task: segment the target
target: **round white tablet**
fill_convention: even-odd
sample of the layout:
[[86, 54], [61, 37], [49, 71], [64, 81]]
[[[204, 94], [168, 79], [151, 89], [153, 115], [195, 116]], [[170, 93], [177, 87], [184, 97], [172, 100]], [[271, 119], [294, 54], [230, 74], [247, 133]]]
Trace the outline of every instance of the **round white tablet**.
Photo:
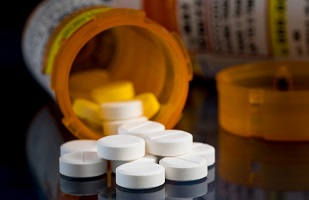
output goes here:
[[165, 129], [165, 125], [161, 123], [153, 121], [147, 120], [148, 121], [144, 121], [140, 122], [141, 121], [136, 122], [132, 122], [126, 123], [122, 125], [118, 128], [118, 134], [128, 134], [135, 135], [141, 137], [145, 136], [144, 135], [158, 131], [166, 130]]
[[166, 179], [174, 181], [191, 181], [200, 179], [206, 177], [208, 173], [208, 168], [207, 161], [205, 158], [198, 156], [189, 155], [185, 155], [185, 156], [172, 157], [168, 157], [162, 158], [159, 162], [159, 164], [163, 166], [165, 169], [165, 175]]
[[104, 159], [109, 160], [114, 160], [129, 161], [137, 159], [143, 157], [145, 154], [145, 140], [139, 137], [131, 135], [111, 135], [100, 138], [97, 142], [97, 150], [98, 156]]
[[148, 189], [157, 187], [165, 183], [165, 171], [164, 167], [156, 163], [145, 162], [131, 162], [122, 165], [116, 168], [116, 184], [122, 187], [132, 189]]
[[68, 141], [64, 143], [60, 146], [60, 154], [61, 156], [67, 153], [79, 151], [92, 151], [96, 152], [97, 150], [97, 144], [96, 146], [97, 141], [96, 140], [86, 139], [78, 139], [74, 140]]
[[212, 146], [208, 144], [204, 143], [197, 142], [193, 142], [191, 153], [188, 154], [193, 155], [198, 155], [205, 158], [207, 161], [209, 167], [215, 163], [215, 148]]
[[181, 130], [176, 130], [170, 129], [172, 130], [167, 130], [159, 131], [148, 134], [145, 136], [146, 144], [146, 151], [151, 154], [159, 156], [177, 156], [185, 154], [191, 152], [193, 140], [193, 136], [189, 133]]
[[132, 161], [120, 161], [114, 160], [110, 162], [111, 167], [111, 171], [115, 173], [116, 172], [116, 168], [121, 165], [129, 162], [145, 162], [158, 163], [158, 158], [156, 156], [149, 154], [145, 154], [143, 157]]
[[104, 134], [107, 135], [113, 135], [118, 134], [118, 128], [122, 125], [126, 123], [137, 122], [144, 122], [148, 120], [148, 118], [141, 116], [142, 117], [128, 118], [130, 119], [116, 120], [103, 120], [103, 125]]
[[79, 178], [94, 177], [104, 174], [107, 170], [107, 161], [99, 157], [98, 157], [96, 152], [86, 151], [82, 152], [73, 152], [65, 154], [59, 158], [59, 169], [60, 173], [66, 176], [71, 177]]
[[122, 100], [124, 101], [119, 101], [102, 103], [100, 106], [100, 110], [99, 114], [101, 119], [106, 120], [119, 120], [137, 117], [143, 115], [143, 110], [142, 101], [138, 100]]

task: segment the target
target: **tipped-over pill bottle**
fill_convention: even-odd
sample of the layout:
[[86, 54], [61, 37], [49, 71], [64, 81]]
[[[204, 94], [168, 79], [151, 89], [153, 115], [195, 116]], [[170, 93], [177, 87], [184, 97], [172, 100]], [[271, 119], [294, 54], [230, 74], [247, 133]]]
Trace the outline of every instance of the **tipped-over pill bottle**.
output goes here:
[[[48, 92], [58, 105], [63, 115], [62, 122], [72, 134], [79, 138], [99, 139], [104, 133], [100, 127], [83, 121], [78, 117], [72, 107], [75, 97], [87, 99], [92, 93], [90, 91], [92, 87], [97, 87], [101, 84], [116, 82], [123, 84], [133, 83], [134, 95], [149, 93], [154, 94], [160, 104], [160, 110], [150, 119], [164, 124], [167, 128], [171, 128], [178, 123], [187, 97], [189, 83], [193, 75], [190, 57], [178, 34], [169, 31], [161, 25], [146, 16], [145, 12], [138, 9], [109, 7], [106, 0], [44, 0], [33, 11], [26, 22], [22, 38], [22, 52], [26, 65], [31, 73], [41, 86]], [[78, 110], [83, 112], [93, 120], [97, 120], [93, 114], [97, 107], [88, 102], [86, 108], [81, 106]], [[126, 89], [120, 90], [122, 96], [126, 96]], [[103, 94], [95, 94], [102, 98]], [[137, 6], [135, 2], [130, 6]]]
[[[258, 61], [262, 60], [266, 61], [277, 60], [309, 60], [309, 36], [308, 32], [309, 28], [309, 1], [275, 0], [237, 0], [233, 1], [229, 0], [139, 0], [140, 8], [144, 10], [151, 19], [153, 19], [165, 27], [170, 31], [175, 31], [179, 33], [189, 51], [192, 58], [195, 73], [203, 76], [214, 77], [217, 72], [223, 68], [233, 65]], [[120, 7], [121, 0], [109, 0], [110, 3]]]

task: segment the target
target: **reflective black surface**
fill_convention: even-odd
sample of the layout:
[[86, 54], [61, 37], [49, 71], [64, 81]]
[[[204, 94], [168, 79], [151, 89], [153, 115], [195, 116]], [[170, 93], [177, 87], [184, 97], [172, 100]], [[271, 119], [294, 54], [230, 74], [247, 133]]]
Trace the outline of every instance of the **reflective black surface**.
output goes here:
[[1, 83], [2, 120], [1, 146], [2, 158], [0, 162], [0, 199], [11, 200], [19, 199], [44, 200], [72, 199], [211, 199], [221, 200], [225, 199], [262, 200], [309, 200], [309, 142], [294, 143], [284, 142], [270, 142], [252, 138], [242, 138], [235, 136], [220, 129], [217, 119], [217, 96], [214, 82], [197, 78], [192, 83], [186, 106], [181, 120], [176, 128], [191, 132], [194, 136], [194, 140], [210, 144], [216, 148], [216, 162], [209, 170], [208, 178], [186, 184], [167, 181], [163, 186], [150, 190], [137, 191], [121, 188], [116, 186], [113, 173], [108, 175], [89, 180], [83, 180], [63, 179], [59, 174], [58, 168], [59, 148], [62, 143], [75, 138], [61, 125], [61, 115], [57, 106], [31, 76], [24, 64], [21, 53], [21, 36], [24, 23], [32, 10], [40, 1], [36, 0], [26, 1], [6, 1], [1, 13], [0, 39]]
[[0, 149], [1, 153], [0, 166], [0, 199], [36, 199], [39, 192], [38, 188], [33, 184], [32, 175], [27, 165], [25, 146], [25, 138], [28, 127], [37, 110], [43, 105], [49, 101], [49, 97], [47, 95], [30, 75], [23, 61], [21, 51], [21, 37], [22, 31], [25, 21], [36, 4], [41, 1], [37, 0], [22, 1], [18, 0], [4, 1], [1, 7], [0, 17], [2, 22], [0, 28], [0, 72], [1, 76], [0, 80], [1, 90], [1, 142]]
[[33, 120], [29, 127], [27, 134], [27, 157], [33, 176], [42, 195], [42, 199], [143, 199], [147, 200], [156, 199], [200, 199], [221, 200], [226, 199], [265, 200], [295, 199], [300, 200], [309, 199], [309, 142], [272, 142], [254, 138], [243, 138], [224, 131], [218, 126], [217, 105], [217, 94], [215, 88], [215, 83], [211, 80], [201, 80], [197, 78], [191, 84], [190, 94], [181, 120], [175, 128], [187, 131], [193, 134], [194, 141], [208, 143], [216, 148], [216, 163], [210, 167], [208, 176], [204, 179], [185, 183], [183, 182], [166, 181], [164, 185], [150, 190], [131, 190], [117, 186], [115, 182], [115, 174], [109, 173], [96, 179], [85, 180], [64, 178], [58, 174], [58, 160], [60, 152], [60, 145], [64, 142], [75, 138], [60, 123], [61, 115], [56, 104], [52, 101], [42, 107]]
[[[60, 145], [66, 141], [76, 139], [61, 123], [61, 114], [55, 102], [51, 101], [44, 105], [38, 111], [30, 124], [27, 132], [26, 145], [27, 160], [35, 182], [40, 192], [43, 194], [42, 199], [74, 199], [80, 197], [91, 199], [169, 199], [191, 199], [195, 198], [206, 199], [215, 199], [216, 181], [216, 165], [210, 166], [208, 170], [208, 176], [202, 180], [187, 182], [176, 182], [167, 180], [165, 184], [157, 188], [146, 190], [131, 190], [117, 186], [115, 182], [115, 173], [108, 173], [101, 177], [86, 179], [75, 179], [59, 175], [59, 166]], [[189, 97], [181, 120], [175, 128], [188, 131], [193, 134], [194, 141], [199, 141], [207, 143], [217, 148], [217, 127], [216, 98], [215, 85], [213, 80], [208, 81], [196, 78], [192, 83]]]

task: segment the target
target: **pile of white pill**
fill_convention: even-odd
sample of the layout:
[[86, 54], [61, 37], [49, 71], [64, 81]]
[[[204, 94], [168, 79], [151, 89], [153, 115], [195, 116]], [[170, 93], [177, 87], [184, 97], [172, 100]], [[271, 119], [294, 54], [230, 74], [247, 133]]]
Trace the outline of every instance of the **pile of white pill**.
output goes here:
[[[158, 122], [150, 120], [159, 110], [160, 104], [155, 95], [151, 93], [147, 92], [136, 95], [134, 90], [133, 83], [126, 81], [115, 81], [102, 84], [94, 82], [89, 93], [83, 92], [83, 95], [75, 94], [73, 105], [73, 109], [77, 116], [103, 128], [105, 136], [97, 140], [83, 139], [69, 141], [61, 145], [60, 149], [59, 168], [60, 174], [74, 178], [86, 178], [99, 176], [105, 174], [109, 170], [116, 174], [116, 184], [122, 187], [132, 189], [148, 189], [157, 187], [164, 184], [165, 180], [180, 181], [192, 181], [201, 179], [206, 177], [208, 173], [208, 167], [214, 164], [215, 160], [215, 149], [210, 145], [193, 141], [193, 135], [185, 131], [174, 129], [166, 129], [164, 125]], [[85, 85], [77, 81], [73, 78], [71, 89], [75, 87], [81, 88], [80, 83], [84, 87]], [[100, 73], [96, 72], [87, 75], [99, 74], [101, 77], [106, 74], [102, 72]]]
[[84, 178], [100, 176], [108, 172], [109, 168], [116, 175], [116, 184], [122, 187], [130, 189], [148, 189], [157, 187], [164, 184], [165, 180], [180, 181], [192, 181], [201, 179], [206, 177], [208, 173], [208, 167], [215, 163], [215, 151], [214, 147], [208, 144], [193, 141], [193, 135], [185, 131], [174, 129], [166, 129], [163, 124], [150, 120], [125, 123], [119, 126], [117, 134], [105, 136], [97, 140], [83, 139], [71, 140], [61, 145], [60, 149], [59, 168], [60, 174], [70, 177], [77, 178]]

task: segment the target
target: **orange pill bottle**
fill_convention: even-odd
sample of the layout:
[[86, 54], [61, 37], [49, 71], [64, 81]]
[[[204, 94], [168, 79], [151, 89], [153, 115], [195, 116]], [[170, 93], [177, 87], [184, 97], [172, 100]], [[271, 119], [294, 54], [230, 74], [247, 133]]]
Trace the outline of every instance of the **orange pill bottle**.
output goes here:
[[[90, 126], [79, 119], [74, 112], [72, 107], [73, 101], [71, 95], [72, 91], [69, 85], [70, 79], [74, 73], [97, 69], [105, 70], [109, 75], [109, 81], [127, 80], [133, 83], [136, 95], [146, 92], [151, 92], [156, 96], [160, 104], [160, 110], [151, 120], [163, 123], [168, 129], [176, 125], [181, 117], [182, 111], [185, 104], [189, 87], [189, 83], [193, 76], [191, 59], [179, 35], [169, 31], [161, 25], [146, 16], [144, 11], [130, 8], [113, 8], [108, 5], [108, 1], [96, 0], [44, 0], [33, 11], [26, 22], [22, 38], [22, 52], [26, 65], [33, 76], [44, 89], [48, 92], [58, 105], [63, 115], [62, 122], [72, 134], [79, 138], [86, 138], [97, 139], [105, 135], [100, 131]], [[91, 82], [91, 76], [87, 81]]]

